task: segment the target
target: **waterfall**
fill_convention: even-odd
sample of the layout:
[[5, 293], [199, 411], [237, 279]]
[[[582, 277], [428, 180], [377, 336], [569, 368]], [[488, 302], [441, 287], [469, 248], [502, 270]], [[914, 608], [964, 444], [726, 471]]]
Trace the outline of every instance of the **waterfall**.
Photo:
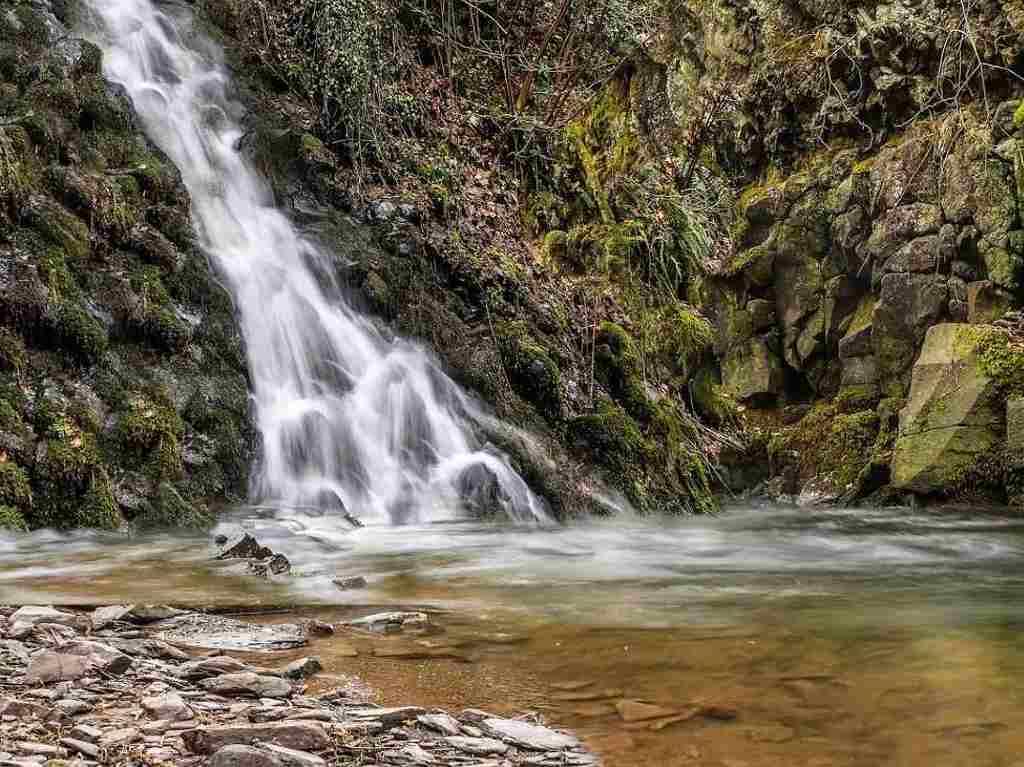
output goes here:
[[97, 24], [96, 42], [104, 51], [104, 76], [126, 89], [147, 135], [177, 166], [190, 195], [198, 241], [233, 297], [247, 353], [255, 418], [262, 440], [261, 456], [252, 473], [252, 499], [284, 508], [314, 507], [371, 521], [425, 522], [455, 518], [482, 504], [517, 521], [546, 520], [545, 507], [498, 452], [486, 449], [474, 434], [473, 424], [485, 416], [424, 350], [407, 340], [385, 337], [370, 320], [347, 305], [337, 285], [316, 275], [332, 274], [336, 260], [303, 235], [275, 204], [268, 184], [239, 152], [241, 107], [230, 98], [230, 76], [215, 45], [188, 29], [191, 46], [183, 41], [184, 28], [149, 0], [87, 0]]

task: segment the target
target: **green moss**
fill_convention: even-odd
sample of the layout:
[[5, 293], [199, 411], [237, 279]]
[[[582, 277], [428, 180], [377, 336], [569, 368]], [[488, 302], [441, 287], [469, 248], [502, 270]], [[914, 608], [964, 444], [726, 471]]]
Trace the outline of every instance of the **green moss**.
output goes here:
[[1019, 129], [1024, 127], [1024, 100], [1022, 100], [1020, 104], [1016, 109], [1013, 115], [1013, 123], [1015, 127]]
[[852, 413], [873, 408], [877, 405], [880, 399], [880, 392], [878, 386], [870, 384], [843, 386], [835, 400], [835, 406], [840, 413]]
[[16, 532], [27, 532], [28, 527], [24, 517], [18, 510], [9, 506], [4, 506], [0, 505], [0, 530], [6, 530]]
[[543, 245], [543, 253], [546, 258], [556, 261], [565, 258], [568, 252], [568, 236], [566, 232], [559, 230], [554, 230], [547, 233], [544, 238]]
[[595, 363], [595, 372], [598, 378], [607, 388], [613, 398], [623, 406], [630, 415], [644, 423], [649, 422], [653, 416], [654, 406], [647, 392], [640, 369], [640, 358], [632, 338], [619, 324], [604, 322], [596, 338]]
[[98, 527], [113, 529], [120, 525], [120, 516], [113, 498], [107, 473], [93, 435], [82, 431], [65, 419], [54, 424], [49, 430], [49, 438], [43, 444], [33, 471], [34, 502], [30, 518], [33, 527], [54, 527], [60, 529], [71, 529], [81, 527]]
[[[620, 407], [606, 400], [600, 403], [595, 413], [575, 417], [569, 421], [568, 427], [571, 436], [578, 444], [587, 449], [596, 462], [619, 474], [622, 478], [635, 477], [655, 451], [644, 437], [639, 424]], [[635, 479], [626, 486], [637, 483]]]
[[177, 479], [183, 475], [183, 466], [180, 441], [185, 427], [172, 405], [153, 401], [137, 395], [129, 399], [124, 410], [119, 414], [116, 431], [119, 441], [130, 461], [135, 464], [148, 466], [150, 474], [157, 479]]
[[791, 430], [783, 435], [781, 448], [798, 456], [801, 476], [806, 479], [815, 476], [829, 479], [836, 491], [842, 493], [856, 488], [856, 482], [861, 473], [871, 461], [880, 425], [878, 415], [874, 409], [845, 414], [841, 413], [835, 404], [820, 404], [813, 409]]
[[0, 370], [12, 371], [17, 374], [23, 369], [26, 361], [26, 351], [24, 342], [20, 336], [7, 328], [0, 328]]
[[213, 525], [213, 517], [205, 506], [192, 504], [184, 500], [171, 483], [165, 481], [160, 483], [147, 511], [132, 521], [137, 527], [144, 528], [206, 529]]
[[500, 323], [496, 329], [499, 351], [506, 374], [513, 389], [526, 400], [534, 404], [541, 413], [554, 421], [561, 417], [562, 409], [561, 380], [560, 370], [548, 353], [530, 334], [525, 322]]
[[0, 462], [0, 505], [24, 509], [32, 506], [32, 492], [28, 476], [24, 469], [10, 461]]
[[734, 399], [730, 398], [721, 385], [717, 382], [713, 370], [709, 367], [700, 369], [689, 383], [689, 393], [693, 408], [700, 417], [714, 425], [719, 425], [734, 422], [738, 415], [738, 407]]
[[105, 328], [79, 304], [64, 300], [59, 306], [55, 329], [60, 346], [70, 353], [73, 358], [82, 364], [95, 365], [101, 358], [108, 347], [108, 337]]

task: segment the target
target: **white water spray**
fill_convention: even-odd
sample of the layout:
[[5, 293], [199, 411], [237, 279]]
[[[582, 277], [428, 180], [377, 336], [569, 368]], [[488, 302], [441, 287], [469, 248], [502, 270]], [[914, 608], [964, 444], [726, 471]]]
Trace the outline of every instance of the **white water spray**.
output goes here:
[[315, 274], [332, 274], [332, 259], [304, 237], [274, 204], [270, 188], [236, 148], [243, 134], [236, 117], [241, 109], [228, 97], [229, 76], [213, 44], [202, 40], [203, 53], [184, 45], [178, 24], [149, 0], [87, 0], [101, 27], [97, 42], [104, 50], [104, 74], [127, 90], [148, 136], [177, 166], [190, 193], [199, 241], [233, 295], [247, 352], [257, 422], [262, 438], [262, 456], [254, 470], [252, 494], [258, 502], [282, 506], [345, 510], [362, 519], [399, 522], [450, 519], [472, 508], [501, 513], [519, 521], [547, 519], [544, 506], [498, 453], [485, 449], [473, 435], [472, 422], [483, 417], [473, 402], [437, 366], [426, 352], [407, 341], [386, 339], [371, 322], [348, 307], [333, 280], [318, 280]]

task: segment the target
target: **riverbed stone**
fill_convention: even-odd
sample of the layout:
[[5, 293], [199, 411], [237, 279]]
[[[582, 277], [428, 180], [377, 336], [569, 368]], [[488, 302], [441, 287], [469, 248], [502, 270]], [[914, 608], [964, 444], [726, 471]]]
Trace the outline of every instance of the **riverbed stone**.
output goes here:
[[45, 650], [34, 657], [30, 663], [26, 675], [27, 681], [31, 684], [45, 684], [63, 681], [73, 681], [87, 676], [93, 668], [92, 660], [88, 657], [77, 655], [71, 655]]
[[165, 694], [143, 698], [141, 702], [142, 707], [153, 719], [173, 722], [189, 720], [193, 718], [193, 713], [181, 696], [176, 693], [165, 693]]
[[409, 611], [393, 611], [395, 612], [376, 613], [349, 621], [349, 625], [376, 633], [392, 633], [412, 628], [421, 629], [429, 626], [429, 617], [425, 612]]
[[446, 713], [431, 713], [421, 715], [417, 717], [417, 721], [421, 724], [429, 728], [449, 736], [456, 736], [460, 734], [461, 730], [458, 720]]
[[93, 611], [91, 615], [92, 626], [94, 630], [100, 630], [115, 622], [119, 621], [126, 617], [133, 610], [134, 605], [113, 605], [100, 607]]
[[996, 383], [987, 375], [978, 358], [981, 348], [997, 330], [987, 327], [945, 322], [929, 329], [919, 358], [914, 366], [910, 392], [906, 407], [900, 412], [900, 426], [892, 461], [892, 484], [896, 488], [922, 494], [940, 493], [955, 486], [963, 471], [997, 444], [1004, 414]]
[[225, 746], [212, 755], [208, 767], [284, 767], [283, 763], [267, 750], [257, 748], [247, 745], [236, 744]]
[[634, 700], [621, 700], [616, 702], [615, 707], [623, 721], [628, 723], [653, 719], [668, 717], [678, 713], [677, 709], [670, 709], [662, 706]]
[[202, 727], [183, 732], [182, 739], [189, 750], [201, 754], [211, 754], [228, 745], [240, 744], [244, 745], [256, 740], [302, 751], [318, 752], [325, 749], [331, 744], [322, 724], [311, 722], [290, 721], [285, 723], [272, 723], [256, 725], [230, 725]]
[[532, 750], [547, 751], [555, 751], [568, 748], [575, 748], [580, 742], [573, 736], [555, 731], [545, 726], [533, 724], [520, 720], [493, 718], [487, 718], [481, 724], [484, 730], [493, 736], [516, 746]]
[[277, 677], [261, 675], [251, 671], [224, 674], [200, 681], [200, 685], [208, 691], [216, 694], [228, 696], [244, 696], [274, 698], [283, 698], [289, 696], [292, 691], [291, 685], [285, 680]]
[[305, 657], [296, 660], [285, 666], [280, 672], [282, 676], [288, 679], [299, 680], [312, 676], [320, 672], [323, 667], [318, 657]]
[[463, 736], [450, 736], [444, 738], [444, 742], [463, 752], [478, 756], [501, 755], [508, 751], [509, 746], [502, 741], [492, 738], [479, 738]]
[[22, 606], [10, 616], [9, 621], [12, 625], [19, 623], [34, 625], [40, 623], [53, 623], [73, 627], [77, 627], [82, 624], [83, 618], [77, 614], [58, 610], [51, 607], [39, 606]]
[[323, 758], [311, 753], [274, 744], [267, 744], [264, 748], [269, 753], [275, 757], [280, 763], [286, 767], [326, 767], [327, 764]]

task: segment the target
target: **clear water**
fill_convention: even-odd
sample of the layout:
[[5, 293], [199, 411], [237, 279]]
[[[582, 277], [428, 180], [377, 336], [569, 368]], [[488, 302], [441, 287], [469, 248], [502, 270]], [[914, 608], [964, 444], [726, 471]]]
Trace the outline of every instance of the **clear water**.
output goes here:
[[[445, 632], [430, 639], [466, 651], [473, 662], [375, 659], [373, 645], [414, 639], [364, 639], [342, 633], [313, 647], [331, 673], [358, 673], [388, 702], [487, 707], [505, 712], [538, 707], [556, 722], [577, 729], [615, 767], [686, 765], [729, 767], [784, 765], [1019, 765], [1024, 742], [1024, 520], [969, 512], [924, 513], [905, 510], [807, 510], [736, 508], [716, 518], [634, 519], [543, 529], [460, 523], [369, 527], [344, 533], [325, 515], [242, 508], [224, 517], [220, 532], [247, 530], [291, 559], [298, 575], [274, 585], [211, 561], [209, 537], [164, 536], [120, 540], [110, 535], [37, 533], [0, 539], [0, 601], [98, 603], [130, 601], [290, 607], [284, 621], [302, 612], [334, 621], [383, 606], [429, 606]], [[614, 697], [649, 700], [671, 708], [701, 702], [732, 706], [740, 715], [733, 723], [697, 719], [655, 731], [622, 722], [608, 701], [566, 701], [557, 683], [591, 681], [590, 690], [617, 689]], [[368, 578], [367, 590], [339, 591], [331, 579], [352, 574]], [[354, 643], [362, 653], [354, 660], [341, 651]], [[512, 643], [490, 641], [497, 635], [522, 639]]]
[[382, 333], [371, 321], [348, 307], [334, 277], [337, 260], [301, 234], [274, 204], [268, 185], [239, 152], [241, 107], [230, 97], [231, 79], [221, 60], [221, 52], [192, 28], [187, 11], [173, 17], [148, 0], [87, 0], [96, 29], [93, 36], [104, 51], [104, 75], [126, 88], [147, 134], [179, 168], [189, 193], [200, 242], [234, 298], [248, 359], [256, 421], [261, 434], [261, 458], [254, 470], [253, 497], [264, 502], [338, 510], [366, 520], [431, 521], [462, 516], [468, 504], [481, 503], [518, 521], [544, 520], [544, 506], [496, 450], [487, 448], [473, 433], [489, 419], [479, 406], [455, 385], [421, 347]]

